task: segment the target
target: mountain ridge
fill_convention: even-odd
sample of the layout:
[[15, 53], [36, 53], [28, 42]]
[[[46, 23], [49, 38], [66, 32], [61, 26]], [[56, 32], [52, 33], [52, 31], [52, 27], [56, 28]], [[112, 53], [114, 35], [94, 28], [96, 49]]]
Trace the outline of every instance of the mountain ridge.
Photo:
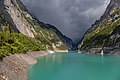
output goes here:
[[[53, 26], [49, 24], [46, 24], [37, 20], [37, 18], [30, 14], [28, 10], [26, 8], [22, 3], [20, 0], [1, 0], [0, 3], [0, 28], [1, 28], [0, 32], [2, 37], [1, 38], [1, 44], [2, 44], [0, 49], [1, 53], [0, 53], [1, 55], [9, 53], [17, 53], [25, 52], [31, 50], [35, 51], [38, 50], [55, 50], [53, 51], [60, 50], [70, 50], [74, 49], [74, 44], [72, 40], [61, 33], [58, 29]], [[23, 40], [20, 38], [24, 38]]]
[[116, 27], [119, 27], [120, 23], [120, 5], [119, 1], [115, 0], [111, 0], [105, 12], [101, 17], [100, 19], [95, 22], [95, 25], [94, 23], [90, 29], [88, 29], [88, 30], [83, 37], [83, 38], [80, 43], [78, 47], [80, 51], [86, 51], [88, 52], [93, 48], [99, 48], [99, 51], [98, 50], [98, 49], [95, 51], [93, 52], [97, 53], [100, 52], [101, 50], [102, 49], [106, 47], [110, 47], [109, 48], [113, 46], [114, 45], [109, 46], [111, 45], [107, 45], [108, 39], [110, 39], [110, 35], [114, 32], [112, 31], [116, 32], [113, 30], [116, 30]]

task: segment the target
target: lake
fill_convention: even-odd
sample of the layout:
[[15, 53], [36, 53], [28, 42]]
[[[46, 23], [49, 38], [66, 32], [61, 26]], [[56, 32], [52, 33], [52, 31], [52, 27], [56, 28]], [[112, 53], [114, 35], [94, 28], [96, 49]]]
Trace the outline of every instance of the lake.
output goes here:
[[68, 53], [60, 53], [50, 54], [46, 56], [42, 57], [41, 56], [38, 60], [37, 58], [38, 62], [38, 63], [34, 65], [29, 66], [28, 68], [29, 78], [28, 80], [120, 80], [120, 56], [108, 56], [106, 55], [102, 57], [103, 56], [98, 55], [94, 55], [82, 54], [75, 52], [70, 52]]

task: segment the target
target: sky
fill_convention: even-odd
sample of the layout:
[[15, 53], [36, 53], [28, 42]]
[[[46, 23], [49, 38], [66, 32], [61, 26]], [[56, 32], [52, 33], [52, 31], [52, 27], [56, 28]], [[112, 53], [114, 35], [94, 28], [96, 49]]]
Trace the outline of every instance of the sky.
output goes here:
[[111, 0], [21, 0], [23, 3], [27, 8], [30, 12], [32, 14], [38, 19], [42, 22], [51, 24], [58, 28], [63, 34], [70, 38], [75, 42], [79, 42], [81, 38], [82, 38], [84, 34], [91, 26], [97, 20], [102, 16], [106, 9], [110, 1]]

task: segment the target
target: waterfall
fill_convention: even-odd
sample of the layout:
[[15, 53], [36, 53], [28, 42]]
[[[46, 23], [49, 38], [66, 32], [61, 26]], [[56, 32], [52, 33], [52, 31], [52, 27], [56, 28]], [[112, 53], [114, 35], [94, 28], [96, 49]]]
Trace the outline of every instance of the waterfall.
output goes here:
[[103, 56], [104, 55], [104, 51], [102, 50], [101, 52], [101, 56]]
[[102, 64], [104, 64], [104, 58], [103, 60], [104, 52], [102, 48], [101, 52], [102, 60]]

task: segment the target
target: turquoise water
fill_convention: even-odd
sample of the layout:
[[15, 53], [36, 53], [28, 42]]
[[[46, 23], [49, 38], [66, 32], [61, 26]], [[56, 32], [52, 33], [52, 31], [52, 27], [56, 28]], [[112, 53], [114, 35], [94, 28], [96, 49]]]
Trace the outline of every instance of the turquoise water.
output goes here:
[[29, 75], [29, 80], [120, 80], [120, 57], [118, 56], [104, 56], [103, 58], [99, 55], [95, 55], [79, 54], [75, 52], [71, 52], [73, 53], [64, 54], [66, 53], [59, 53], [51, 54], [47, 56], [42, 57], [38, 59], [38, 63], [29, 67], [28, 69]]

